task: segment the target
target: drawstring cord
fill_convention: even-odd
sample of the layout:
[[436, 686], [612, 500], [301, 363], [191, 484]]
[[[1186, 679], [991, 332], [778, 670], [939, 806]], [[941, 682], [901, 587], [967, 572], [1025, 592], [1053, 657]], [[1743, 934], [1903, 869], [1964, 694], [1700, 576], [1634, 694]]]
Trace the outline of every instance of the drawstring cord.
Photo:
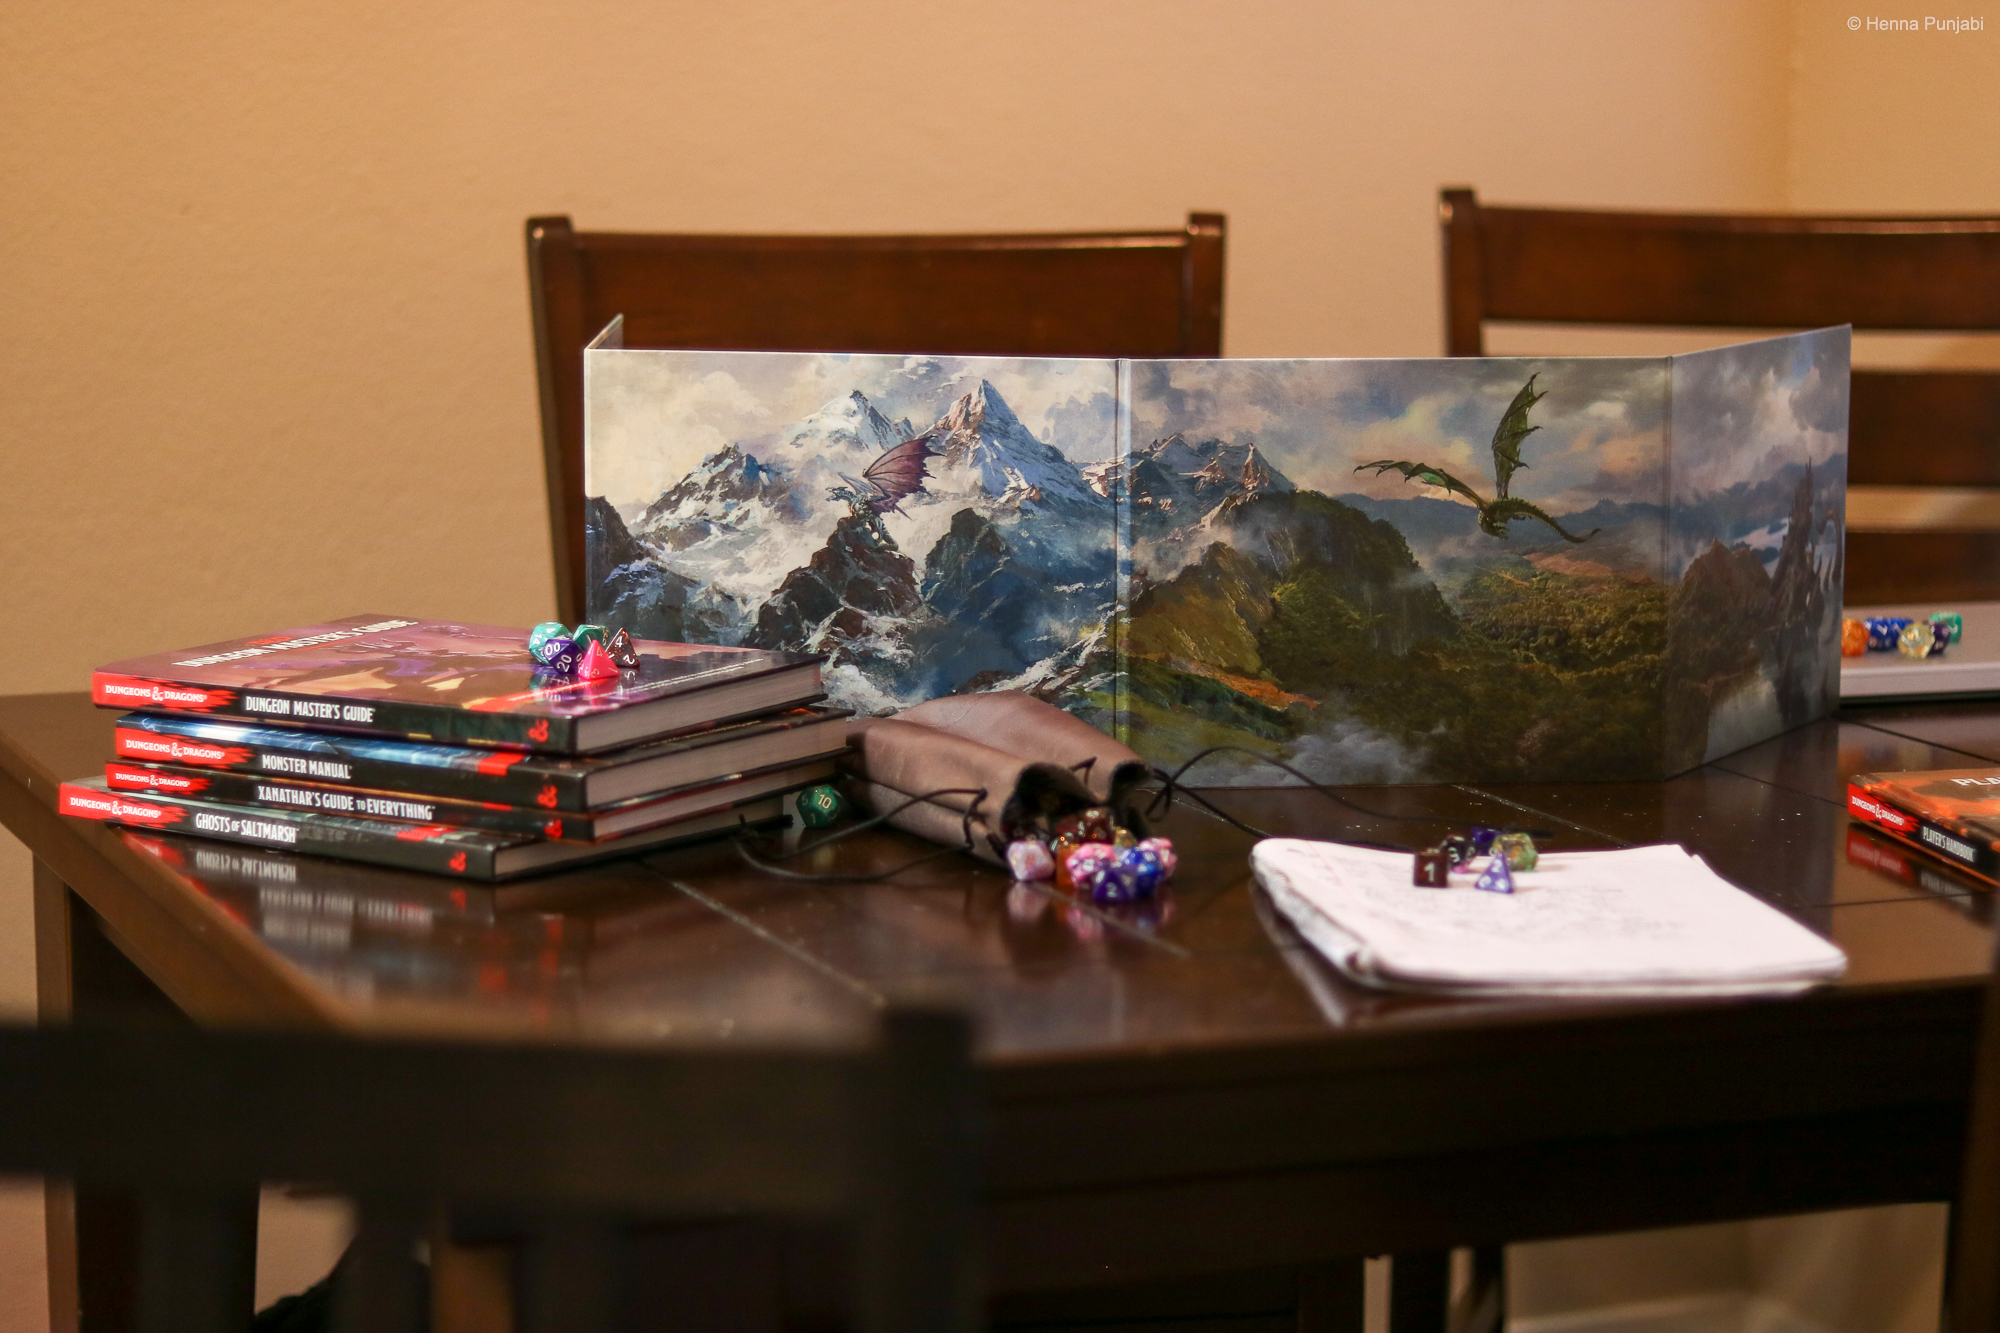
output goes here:
[[[986, 788], [945, 788], [909, 797], [891, 809], [817, 840], [769, 858], [761, 858], [750, 851], [747, 839], [739, 836], [734, 843], [739, 857], [753, 868], [770, 875], [800, 881], [829, 882], [866, 882], [889, 878], [942, 856], [971, 851], [975, 845], [971, 824], [979, 807], [990, 794]], [[774, 863], [822, 850], [852, 835], [883, 825], [912, 806], [950, 795], [968, 796], [972, 798], [962, 815], [962, 845], [942, 846], [890, 870], [863, 874], [819, 873], [788, 870]]]

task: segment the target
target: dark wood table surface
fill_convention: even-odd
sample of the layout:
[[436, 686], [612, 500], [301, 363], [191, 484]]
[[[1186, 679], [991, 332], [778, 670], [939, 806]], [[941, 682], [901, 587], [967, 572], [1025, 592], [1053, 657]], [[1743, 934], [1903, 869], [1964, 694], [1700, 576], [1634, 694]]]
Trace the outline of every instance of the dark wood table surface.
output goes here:
[[[1352, 789], [1355, 800], [1430, 823], [1373, 821], [1302, 790], [1240, 789], [1210, 795], [1272, 832], [1414, 844], [1478, 822], [1544, 829], [1554, 850], [1679, 841], [1732, 881], [1841, 944], [1851, 961], [1844, 980], [1797, 998], [1723, 1001], [1453, 1001], [1377, 995], [1342, 982], [1274, 915], [1246, 871], [1250, 836], [1184, 806], [1165, 820], [1183, 865], [1164, 903], [1118, 914], [1058, 901], [966, 858], [939, 859], [885, 883], [800, 885], [749, 871], [726, 843], [610, 864], [503, 889], [64, 819], [54, 813], [55, 784], [102, 770], [113, 719], [79, 694], [0, 698], [0, 819], [35, 852], [39, 981], [46, 1016], [185, 1015], [201, 1023], [325, 1026], [371, 1035], [438, 1034], [577, 1042], [849, 1040], [886, 997], [953, 996], [976, 1014], [990, 1103], [989, 1269], [995, 1291], [1012, 1300], [1213, 1275], [1314, 1271], [1339, 1258], [1947, 1197], [1955, 1191], [1979, 991], [1992, 951], [1992, 897], [1974, 881], [1848, 823], [1842, 785], [1852, 772], [2000, 764], [2000, 703], [1879, 708], [1812, 725], [1664, 783]], [[51, 1271], [120, 1263], [114, 1242], [94, 1239], [87, 1206], [52, 1213]], [[856, 837], [809, 869], [857, 871], [897, 864], [923, 845], [887, 832]]]

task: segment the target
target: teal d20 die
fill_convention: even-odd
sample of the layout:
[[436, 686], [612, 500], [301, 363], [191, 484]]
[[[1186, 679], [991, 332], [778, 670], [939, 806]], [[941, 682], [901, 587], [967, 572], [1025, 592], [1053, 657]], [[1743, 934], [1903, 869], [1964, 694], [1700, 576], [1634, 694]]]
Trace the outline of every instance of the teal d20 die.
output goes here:
[[801, 791], [796, 798], [795, 804], [803, 824], [809, 828], [822, 828], [830, 826], [844, 812], [844, 801], [837, 790], [829, 785], [820, 785]]

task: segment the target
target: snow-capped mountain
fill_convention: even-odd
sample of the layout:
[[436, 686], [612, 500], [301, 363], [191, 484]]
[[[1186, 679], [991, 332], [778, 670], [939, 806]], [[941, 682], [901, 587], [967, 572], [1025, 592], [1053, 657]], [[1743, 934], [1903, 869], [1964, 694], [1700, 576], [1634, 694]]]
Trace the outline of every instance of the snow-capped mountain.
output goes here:
[[1012, 500], [1016, 506], [1062, 507], [1066, 502], [1090, 513], [1101, 510], [1103, 498], [1091, 488], [1076, 465], [1053, 446], [1033, 437], [989, 382], [982, 380], [975, 390], [959, 398], [936, 423], [936, 446], [943, 456], [933, 465], [937, 493], [950, 494], [981, 492], [990, 497]]
[[806, 515], [794, 485], [781, 469], [765, 465], [733, 444], [712, 455], [647, 507], [633, 526], [636, 533], [660, 550], [680, 551], [720, 532], [734, 529], [753, 511], [760, 511], [779, 521], [797, 523]]
[[1160, 574], [1171, 574], [1221, 537], [1216, 524], [1257, 495], [1294, 493], [1296, 485], [1271, 465], [1252, 442], [1228, 443], [1212, 438], [1194, 444], [1178, 433], [1134, 449], [1127, 468], [1104, 479], [1105, 486], [1121, 490], [1130, 507], [1132, 539], [1143, 546], [1140, 563]]
[[1104, 624], [1113, 595], [1112, 505], [1058, 449], [1032, 436], [992, 384], [982, 382], [949, 404], [930, 430], [935, 450], [922, 491], [903, 499], [898, 511], [863, 516], [828, 492], [861, 474], [886, 450], [920, 434], [907, 418], [894, 422], [859, 390], [827, 404], [758, 454], [732, 443], [677, 480], [635, 519], [633, 539], [702, 613], [698, 622], [720, 642], [792, 647], [831, 654], [828, 680], [845, 701], [874, 710], [1028, 672]]

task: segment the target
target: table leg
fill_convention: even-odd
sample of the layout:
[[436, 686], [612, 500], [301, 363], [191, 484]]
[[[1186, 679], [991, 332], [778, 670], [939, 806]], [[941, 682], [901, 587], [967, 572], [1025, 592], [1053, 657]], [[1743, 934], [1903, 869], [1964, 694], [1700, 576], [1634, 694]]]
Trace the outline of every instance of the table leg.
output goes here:
[[1440, 1250], [1397, 1254], [1391, 1258], [1389, 1333], [1447, 1333], [1451, 1277], [1451, 1251]]
[[[138, 1293], [140, 1214], [136, 1198], [129, 1192], [50, 1182], [44, 1188], [51, 1333], [125, 1333], [136, 1326]], [[113, 1022], [124, 1024], [187, 1024], [188, 1018], [118, 949], [93, 911], [38, 859], [33, 867], [38, 1004], [42, 1024]], [[254, 1198], [246, 1220], [254, 1253]]]

